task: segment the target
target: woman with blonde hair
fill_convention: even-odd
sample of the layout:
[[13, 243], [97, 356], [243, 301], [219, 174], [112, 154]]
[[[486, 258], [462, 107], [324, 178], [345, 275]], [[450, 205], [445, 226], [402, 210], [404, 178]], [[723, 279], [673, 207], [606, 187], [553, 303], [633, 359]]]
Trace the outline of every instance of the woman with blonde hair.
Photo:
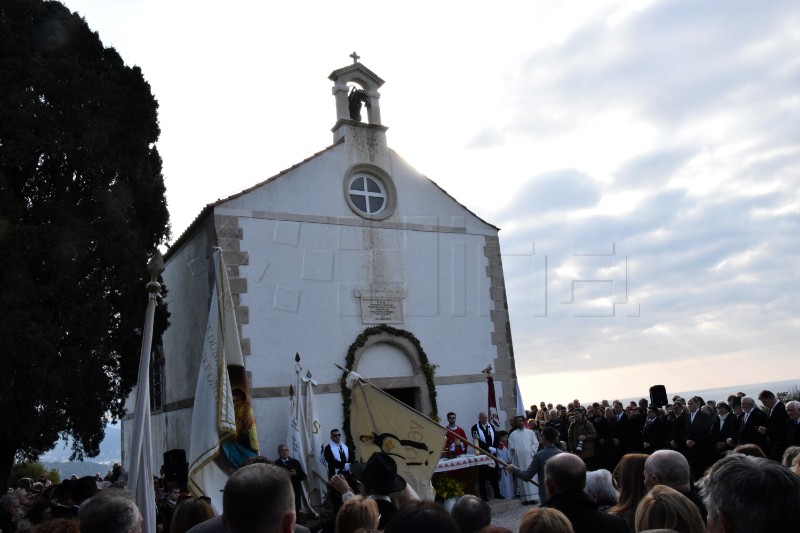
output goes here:
[[377, 503], [372, 499], [368, 499], [361, 496], [354, 496], [344, 502], [336, 517], [335, 528], [336, 533], [353, 533], [357, 530], [362, 529], [377, 529], [380, 517]]
[[684, 495], [665, 485], [656, 485], [641, 501], [636, 511], [635, 524], [637, 533], [654, 529], [669, 529], [681, 533], [707, 533], [706, 526], [696, 505]]
[[626, 522], [630, 532], [634, 531], [636, 510], [639, 503], [647, 492], [644, 482], [644, 467], [648, 454], [625, 454], [615, 468], [612, 478], [612, 485], [619, 491], [618, 504], [610, 509], [609, 513], [623, 518]]
[[521, 518], [518, 527], [518, 533], [574, 533], [574, 530], [568, 518], [560, 511], [556, 509], [547, 507], [529, 509]]
[[198, 498], [189, 498], [179, 502], [174, 509], [169, 529], [170, 533], [185, 533], [194, 526], [215, 517], [215, 513], [209, 504]]

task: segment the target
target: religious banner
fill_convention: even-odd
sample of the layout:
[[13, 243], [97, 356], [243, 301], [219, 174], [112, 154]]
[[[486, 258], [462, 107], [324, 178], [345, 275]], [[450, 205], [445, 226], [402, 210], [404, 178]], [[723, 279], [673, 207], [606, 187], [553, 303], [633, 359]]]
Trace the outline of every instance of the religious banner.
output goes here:
[[442, 452], [446, 439], [446, 430], [429, 418], [400, 402], [388, 394], [365, 381], [358, 374], [351, 372], [347, 377], [347, 386], [352, 390], [350, 430], [361, 460], [365, 462], [376, 452], [382, 451], [393, 458], [397, 466], [397, 471], [417, 493], [423, 499], [433, 500], [434, 494], [431, 478]]
[[487, 375], [488, 393], [488, 417], [491, 424], [497, 428], [499, 428], [500, 424], [496, 401], [495, 389], [493, 379], [490, 375]]
[[[303, 401], [302, 388], [301, 368], [299, 362], [299, 354], [296, 354], [296, 386], [294, 390], [294, 395], [290, 396], [291, 407], [286, 439], [290, 456], [298, 461], [306, 475], [310, 473], [306, 460], [309, 447], [306, 423], [305, 406]], [[316, 515], [310, 503], [308, 482], [304, 480], [301, 484], [302, 489], [301, 493], [302, 499], [301, 508]]]
[[312, 504], [322, 503], [327, 492], [327, 465], [323, 454], [324, 446], [321, 431], [321, 425], [316, 406], [314, 388], [318, 383], [311, 378], [310, 371], [303, 379], [306, 385], [305, 408], [307, 439], [307, 457], [309, 493]]
[[[239, 368], [233, 374], [244, 375], [244, 366], [234, 308], [223, 258], [218, 247], [214, 253], [215, 279], [205, 336], [200, 362], [192, 415], [191, 434], [188, 461], [189, 465], [188, 478], [189, 489], [196, 496], [210, 497], [212, 507], [218, 515], [222, 512], [222, 490], [227, 481], [229, 469], [221, 464], [225, 455], [222, 451], [223, 444], [233, 442], [238, 434], [243, 438], [243, 430], [248, 432], [246, 441], [250, 442], [249, 431], [255, 432], [254, 420], [245, 390], [244, 413], [253, 426], [240, 428], [237, 433], [237, 414], [228, 367]], [[247, 386], [238, 378], [238, 389]]]

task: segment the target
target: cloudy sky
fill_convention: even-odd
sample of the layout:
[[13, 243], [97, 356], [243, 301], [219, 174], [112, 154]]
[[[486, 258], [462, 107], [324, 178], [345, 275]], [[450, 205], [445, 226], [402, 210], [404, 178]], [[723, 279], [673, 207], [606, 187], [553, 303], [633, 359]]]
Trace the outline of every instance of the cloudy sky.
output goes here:
[[657, 382], [674, 392], [798, 378], [800, 272], [800, 5], [795, 1], [547, 1], [505, 2], [494, 8], [483, 2], [399, 2], [389, 3], [142, 0], [65, 0], [129, 64], [140, 65], [159, 102], [162, 133], [158, 147], [163, 158], [174, 237], [179, 236], [205, 204], [260, 182], [331, 144], [335, 112], [328, 73], [351, 62], [349, 54], [357, 50], [362, 63], [387, 81], [381, 90], [381, 112], [391, 147], [470, 209], [500, 228], [517, 366], [525, 403], [642, 395]]

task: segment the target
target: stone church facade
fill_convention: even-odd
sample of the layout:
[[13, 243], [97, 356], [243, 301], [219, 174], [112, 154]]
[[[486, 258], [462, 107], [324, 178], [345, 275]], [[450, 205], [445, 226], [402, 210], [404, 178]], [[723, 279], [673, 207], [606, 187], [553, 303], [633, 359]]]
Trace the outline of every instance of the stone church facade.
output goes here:
[[[457, 413], [460, 426], [470, 427], [487, 407], [486, 366], [492, 366], [501, 425], [516, 413], [516, 376], [497, 228], [478, 217], [389, 149], [380, 116], [380, 78], [354, 58], [354, 63], [331, 73], [336, 109], [333, 144], [298, 164], [242, 192], [206, 206], [167, 253], [164, 276], [171, 324], [153, 358], [151, 390], [156, 396], [152, 411], [154, 465], [160, 465], [163, 451], [189, 448], [193, 398], [213, 284], [212, 249], [220, 247], [226, 261], [257, 424], [262, 455], [275, 459], [278, 444], [284, 442], [290, 410], [290, 387], [296, 383], [295, 354], [301, 355], [300, 365], [318, 382], [315, 391], [323, 438], [344, 423], [341, 371], [334, 365], [347, 366], [425, 414]], [[123, 424], [123, 455], [128, 446], [133, 400]]]

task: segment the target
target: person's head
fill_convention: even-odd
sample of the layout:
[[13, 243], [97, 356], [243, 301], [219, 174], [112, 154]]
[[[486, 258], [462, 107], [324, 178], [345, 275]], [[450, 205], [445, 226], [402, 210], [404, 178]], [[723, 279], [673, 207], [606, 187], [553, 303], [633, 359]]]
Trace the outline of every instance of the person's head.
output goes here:
[[733, 453], [741, 454], [749, 456], [762, 458], [766, 458], [765, 452], [757, 444], [749, 443], [747, 444], [741, 444], [737, 446], [733, 449]]
[[619, 494], [612, 484], [612, 473], [605, 469], [598, 469], [600, 470], [586, 472], [586, 483], [585, 492], [599, 505], [613, 505], [617, 503]]
[[245, 404], [247, 400], [246, 393], [242, 389], [238, 388], [234, 388], [232, 392], [234, 406], [237, 410]]
[[658, 450], [648, 457], [645, 462], [644, 473], [644, 483], [647, 488], [651, 489], [657, 485], [666, 485], [680, 492], [687, 492], [690, 488], [690, 468], [687, 460], [683, 455], [676, 451], [672, 450]]
[[170, 533], [185, 533], [194, 526], [212, 518], [216, 515], [210, 505], [201, 499], [195, 498], [188, 498], [178, 503], [174, 510], [170, 524]]
[[730, 413], [730, 409], [729, 405], [725, 402], [720, 401], [722, 402], [717, 403], [716, 406], [716, 410], [719, 416], [724, 418], [725, 417]]
[[745, 396], [741, 398], [741, 404], [742, 408], [744, 411], [749, 413], [755, 406], [755, 400], [749, 396]]
[[336, 516], [336, 533], [353, 533], [360, 529], [377, 529], [380, 516], [378, 507], [376, 501], [359, 496], [355, 496], [345, 501]]
[[550, 426], [546, 426], [542, 431], [542, 440], [547, 444], [555, 444], [558, 440], [558, 436], [559, 438], [558, 432], [555, 428]]
[[758, 397], [758, 400], [761, 401], [764, 406], [770, 409], [776, 404], [777, 400], [775, 396], [771, 391], [767, 390], [762, 390]]
[[284, 444], [280, 444], [278, 447], [278, 454], [281, 459], [288, 459], [289, 457], [289, 450], [288, 445]]
[[525, 427], [525, 418], [522, 416], [517, 416], [515, 419], [515, 426], [517, 429], [521, 429]]
[[518, 533], [575, 533], [570, 521], [562, 512], [556, 509], [548, 507], [530, 509], [524, 513], [519, 522], [518, 529]]
[[800, 419], [800, 401], [793, 400], [788, 402], [787, 402], [785, 407], [788, 415], [791, 420], [796, 422], [799, 417]]
[[330, 433], [330, 437], [332, 442], [337, 444], [340, 442], [341, 438], [341, 433], [339, 429], [332, 429]]
[[653, 405], [652, 405], [648, 407], [647, 408], [647, 418], [652, 420], [658, 417], [658, 408]]
[[13, 494], [4, 494], [0, 499], [0, 507], [7, 510], [13, 516], [17, 514], [20, 504], [18, 497], [12, 493]]
[[581, 409], [576, 409], [572, 411], [572, 415], [575, 423], [580, 424], [583, 422], [583, 413]]
[[170, 488], [168, 493], [167, 494], [168, 501], [169, 500], [173, 502], [177, 502], [180, 497], [180, 487], [176, 485]]
[[767, 533], [800, 532], [800, 478], [778, 463], [767, 459], [735, 454], [730, 454], [717, 462], [710, 468], [701, 486], [701, 494], [708, 512], [707, 524], [709, 533], [729, 532]]
[[52, 503], [46, 500], [36, 500], [31, 506], [25, 515], [26, 519], [35, 525], [50, 519], [52, 515]]
[[94, 496], [83, 502], [79, 509], [78, 515], [81, 533], [141, 533], [142, 517], [132, 495], [127, 491], [115, 489], [105, 489]]
[[450, 426], [455, 426], [456, 422], [456, 414], [453, 412], [448, 412], [447, 415], [447, 419]]
[[393, 458], [388, 454], [381, 452], [375, 452], [366, 463], [361, 463], [353, 464], [351, 468], [353, 475], [363, 484], [367, 495], [386, 495], [403, 490], [407, 485], [405, 479], [397, 474], [397, 466]]
[[550, 458], [545, 465], [545, 482], [548, 495], [552, 496], [561, 493], [573, 491], [583, 491], [586, 485], [586, 468], [582, 459], [576, 455], [565, 453], [560, 453]]
[[486, 413], [484, 412], [480, 412], [478, 418], [479, 423], [483, 425], [485, 425], [487, 422], [488, 418]]
[[273, 532], [292, 533], [295, 521], [294, 495], [287, 470], [271, 464], [252, 464], [238, 469], [229, 478], [223, 491], [223, 510], [222, 517], [228, 533], [260, 533]]
[[647, 409], [649, 405], [649, 403], [647, 399], [643, 398], [641, 398], [638, 403], [639, 407], [642, 408]]
[[454, 505], [451, 512], [451, 516], [457, 525], [460, 533], [472, 533], [490, 524], [492, 512], [488, 503], [481, 499], [473, 495], [464, 495]]
[[781, 463], [786, 467], [791, 469], [793, 461], [800, 453], [800, 446], [789, 446], [784, 452]]
[[614, 400], [613, 403], [613, 408], [614, 412], [618, 415], [622, 413], [624, 409], [622, 402], [618, 400]]
[[645, 462], [648, 457], [646, 454], [627, 454], [621, 458], [614, 471], [612, 479], [614, 486], [619, 492], [617, 511], [622, 512], [635, 509], [639, 502], [647, 491], [647, 489], [644, 484], [644, 472]]
[[697, 506], [687, 497], [675, 490], [664, 485], [658, 485], [645, 495], [636, 510], [635, 521], [636, 532], [659, 528], [670, 529], [683, 533], [706, 533], [706, 528]]
[[421, 533], [459, 533], [458, 527], [453, 519], [444, 509], [441, 505], [431, 501], [412, 501], [401, 507], [387, 524], [384, 533], [404, 533], [408, 532]]
[[[497, 440], [506, 444], [508, 443], [508, 432], [507, 432], [503, 430], [499, 430], [501, 431], [497, 431], [496, 436]], [[524, 418], [522, 421], [523, 425], [522, 427], [524, 427]]]

